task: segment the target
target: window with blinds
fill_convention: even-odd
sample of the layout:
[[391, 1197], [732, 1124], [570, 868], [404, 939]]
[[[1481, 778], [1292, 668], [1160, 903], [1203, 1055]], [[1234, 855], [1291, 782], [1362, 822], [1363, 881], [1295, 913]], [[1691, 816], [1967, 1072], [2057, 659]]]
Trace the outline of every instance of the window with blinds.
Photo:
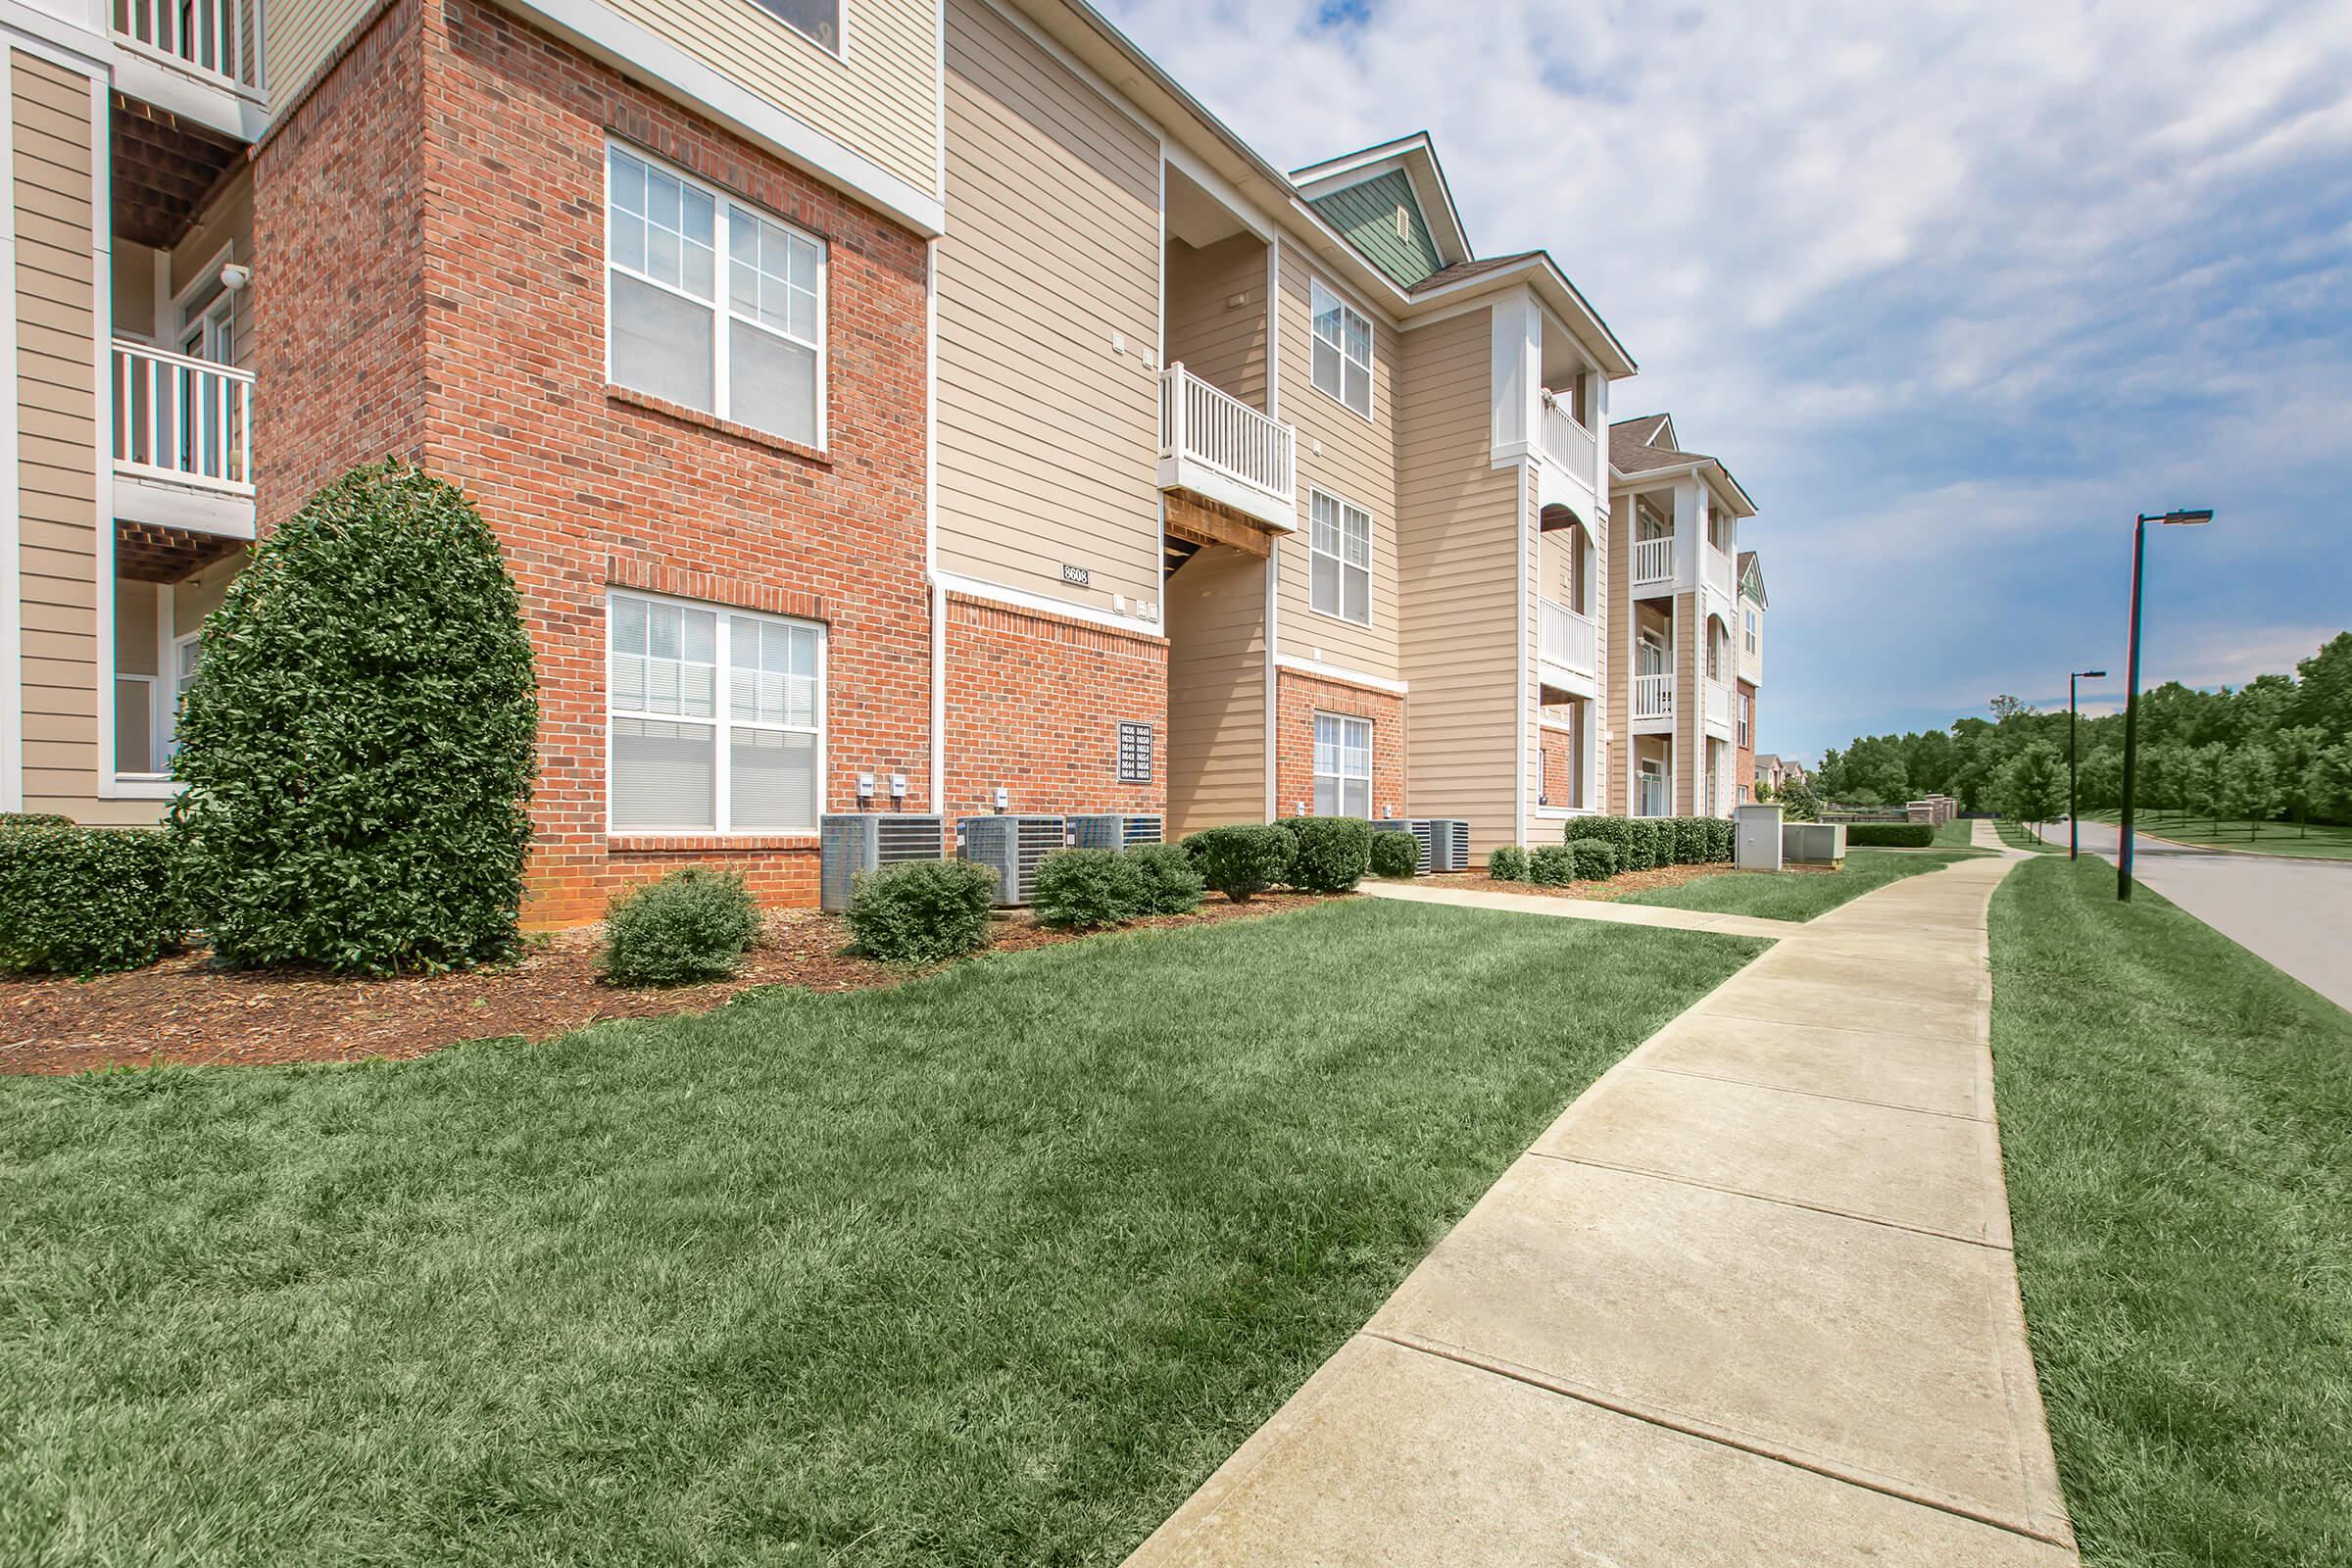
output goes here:
[[823, 628], [815, 623], [615, 591], [609, 599], [609, 819], [613, 831], [737, 834], [814, 833], [822, 807]]
[[1314, 811], [1317, 816], [1349, 816], [1369, 819], [1372, 759], [1372, 724], [1368, 719], [1329, 713], [1314, 714]]
[[1371, 624], [1369, 598], [1372, 523], [1368, 513], [1321, 490], [1310, 491], [1309, 569], [1309, 598], [1312, 611], [1363, 625]]

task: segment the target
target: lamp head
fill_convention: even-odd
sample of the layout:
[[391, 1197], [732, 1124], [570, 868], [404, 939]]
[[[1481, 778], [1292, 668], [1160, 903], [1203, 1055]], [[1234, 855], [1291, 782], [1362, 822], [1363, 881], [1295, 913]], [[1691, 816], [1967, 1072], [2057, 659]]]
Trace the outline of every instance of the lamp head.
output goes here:
[[2080, 678], [2105, 678], [2107, 673], [2102, 669], [2086, 670], [2075, 672]]
[[2160, 520], [2167, 525], [2203, 525], [2212, 521], [2215, 513], [2210, 509], [2195, 510], [2176, 510], [2163, 514]]

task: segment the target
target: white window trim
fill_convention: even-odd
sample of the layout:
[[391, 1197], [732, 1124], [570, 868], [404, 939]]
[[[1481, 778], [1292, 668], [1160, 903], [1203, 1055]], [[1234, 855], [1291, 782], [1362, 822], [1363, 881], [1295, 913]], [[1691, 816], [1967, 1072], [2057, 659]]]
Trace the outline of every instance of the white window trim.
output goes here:
[[[815, 836], [828, 807], [827, 788], [829, 683], [829, 628], [824, 622], [638, 589], [612, 587], [606, 592], [604, 697], [606, 737], [604, 784], [606, 832], [612, 838], [676, 837], [755, 839]], [[732, 705], [731, 653], [732, 618], [737, 615], [771, 623], [814, 629], [817, 649], [816, 689], [814, 821], [808, 829], [750, 829], [738, 832], [731, 827], [731, 758]], [[616, 713], [612, 702], [612, 605], [624, 598], [716, 613], [714, 684], [718, 713], [710, 720], [645, 712]], [[639, 717], [674, 722], [709, 723], [714, 731], [713, 826], [619, 826], [613, 820], [613, 722], [616, 717]], [[749, 724], [743, 727], [808, 734], [807, 726]]]
[[1743, 609], [1743, 635], [1745, 652], [1752, 656], [1758, 652], [1759, 627], [1757, 613], [1751, 606]]
[[[729, 408], [730, 324], [738, 318], [731, 304], [731, 226], [737, 207], [811, 244], [817, 250], [814, 342], [804, 342], [753, 318], [743, 318], [754, 328], [813, 351], [815, 359], [813, 395], [814, 436], [811, 450], [829, 452], [829, 344], [830, 241], [618, 138], [608, 138], [604, 163], [603, 222], [605, 378], [608, 386], [660, 397], [616, 378], [613, 366], [612, 276], [617, 272], [713, 313], [712, 408], [710, 416], [799, 445], [798, 438], [736, 418]], [[615, 262], [612, 254], [612, 153], [616, 150], [712, 198], [714, 205], [713, 299], [705, 301], [680, 288]]]
[[[1310, 485], [1308, 526], [1305, 531], [1308, 555], [1307, 593], [1309, 612], [1352, 626], [1368, 628], [1374, 624], [1372, 601], [1374, 548], [1376, 525], [1369, 509], [1358, 506], [1334, 492]], [[1317, 497], [1340, 507], [1343, 555], [1334, 557], [1314, 545], [1313, 507]], [[1319, 556], [1335, 560], [1339, 566], [1340, 609], [1325, 611], [1314, 604], [1313, 562]], [[1365, 525], [1365, 563], [1361, 568], [1351, 567], [1344, 556], [1348, 515], [1351, 512], [1363, 517]], [[1358, 620], [1344, 613], [1346, 573], [1351, 569], [1362, 569], [1365, 578], [1364, 618]]]
[[[1310, 800], [1323, 778], [1335, 780], [1335, 800], [1345, 815], [1345, 784], [1359, 777], [1345, 771], [1348, 748], [1348, 725], [1363, 726], [1365, 771], [1360, 777], [1364, 786], [1365, 815], [1368, 820], [1374, 811], [1373, 779], [1376, 768], [1376, 726], [1370, 717], [1332, 710], [1316, 710], [1311, 712], [1309, 728], [1310, 765]], [[1323, 773], [1317, 765], [1315, 730], [1323, 719], [1335, 720], [1340, 726], [1340, 773]]]
[[[1310, 276], [1309, 324], [1309, 383], [1326, 398], [1370, 423], [1374, 421], [1375, 385], [1374, 365], [1377, 358], [1377, 336], [1370, 317], [1318, 277]], [[1346, 365], [1352, 363], [1360, 364], [1365, 375], [1366, 407], [1359, 411], [1346, 401], [1344, 395], [1332, 393], [1315, 383], [1312, 371], [1313, 345], [1318, 342], [1327, 342], [1315, 331], [1315, 320], [1324, 314], [1321, 302], [1328, 298], [1339, 310], [1363, 321], [1367, 346], [1367, 358], [1360, 362], [1350, 361], [1345, 348], [1346, 321], [1343, 316], [1341, 342], [1332, 345], [1340, 355], [1343, 367], [1342, 389], [1344, 394]]]

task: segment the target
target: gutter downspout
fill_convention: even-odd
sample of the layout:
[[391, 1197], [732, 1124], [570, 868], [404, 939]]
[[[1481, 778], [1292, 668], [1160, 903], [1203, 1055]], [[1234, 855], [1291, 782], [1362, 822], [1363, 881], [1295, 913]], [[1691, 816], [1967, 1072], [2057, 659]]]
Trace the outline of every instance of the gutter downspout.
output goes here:
[[937, 254], [940, 241], [935, 238], [926, 243], [925, 508], [925, 548], [924, 578], [930, 607], [929, 810], [945, 818], [945, 724], [946, 591], [939, 579], [937, 558], [937, 490], [936, 467], [938, 318], [937, 313]]

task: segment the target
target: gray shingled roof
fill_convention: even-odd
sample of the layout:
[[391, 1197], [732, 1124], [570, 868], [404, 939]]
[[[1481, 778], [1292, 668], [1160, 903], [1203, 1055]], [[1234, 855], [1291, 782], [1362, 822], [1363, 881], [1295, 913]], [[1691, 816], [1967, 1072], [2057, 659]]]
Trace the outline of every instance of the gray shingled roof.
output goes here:
[[1670, 415], [1657, 414], [1612, 422], [1609, 428], [1610, 464], [1616, 471], [1630, 475], [1700, 465], [1711, 465], [1731, 486], [1744, 496], [1743, 489], [1722, 462], [1710, 455], [1652, 444], [1671, 426]]
[[1420, 280], [1411, 290], [1416, 294], [1489, 273], [1522, 266], [1546, 254], [1539, 250], [1458, 263], [1443, 268]]

